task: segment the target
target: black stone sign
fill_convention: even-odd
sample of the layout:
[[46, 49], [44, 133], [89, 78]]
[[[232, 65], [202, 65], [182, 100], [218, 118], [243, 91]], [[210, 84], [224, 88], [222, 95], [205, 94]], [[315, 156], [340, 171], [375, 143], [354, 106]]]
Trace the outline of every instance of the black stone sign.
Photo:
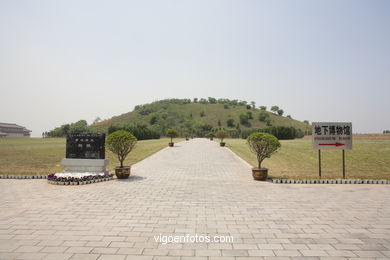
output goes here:
[[71, 133], [67, 135], [66, 150], [66, 158], [79, 159], [105, 159], [105, 133]]

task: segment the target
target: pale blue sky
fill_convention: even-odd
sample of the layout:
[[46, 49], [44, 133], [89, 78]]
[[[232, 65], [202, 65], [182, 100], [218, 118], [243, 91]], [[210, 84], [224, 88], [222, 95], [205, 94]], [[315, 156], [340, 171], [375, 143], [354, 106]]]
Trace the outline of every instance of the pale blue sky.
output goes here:
[[59, 125], [83, 119], [91, 121], [98, 116], [105, 118], [131, 111], [135, 105], [165, 98], [218, 97], [253, 101], [258, 105], [278, 105], [295, 119], [314, 121], [351, 121], [355, 132], [380, 132], [390, 128], [390, 1], [349, 1], [343, 0], [329, 1], [237, 1], [36, 1], [0, 0], [0, 122], [18, 123], [32, 129], [34, 137]]

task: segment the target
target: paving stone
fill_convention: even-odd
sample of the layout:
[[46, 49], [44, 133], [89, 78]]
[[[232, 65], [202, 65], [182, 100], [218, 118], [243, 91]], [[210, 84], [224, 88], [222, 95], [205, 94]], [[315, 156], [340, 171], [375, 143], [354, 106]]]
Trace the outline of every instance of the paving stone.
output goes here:
[[[184, 260], [239, 259], [302, 259], [389, 258], [390, 244], [390, 208], [386, 207], [390, 193], [390, 185], [277, 184], [254, 181], [251, 175], [251, 167], [238, 158], [226, 147], [219, 147], [218, 143], [203, 139], [194, 139], [187, 142], [180, 142], [173, 148], [167, 148], [132, 166], [132, 176], [127, 180], [118, 180], [82, 186], [69, 186], [49, 185], [45, 179], [32, 180], [0, 179], [0, 208], [5, 210], [0, 210], [0, 258], [42, 259], [56, 256], [65, 258], [71, 255], [71, 259], [96, 259], [103, 258], [151, 259], [159, 257]], [[226, 243], [168, 243], [156, 242], [153, 236], [166, 235], [206, 234], [211, 235], [232, 235], [235, 241]]]

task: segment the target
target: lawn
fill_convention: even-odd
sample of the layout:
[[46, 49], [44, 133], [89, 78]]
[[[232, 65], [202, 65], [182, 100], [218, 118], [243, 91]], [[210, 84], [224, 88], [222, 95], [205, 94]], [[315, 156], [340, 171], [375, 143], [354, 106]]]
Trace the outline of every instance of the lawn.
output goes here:
[[[373, 179], [390, 179], [390, 142], [389, 135], [362, 136], [354, 137], [353, 150], [346, 150], [346, 178]], [[281, 149], [270, 158], [265, 160], [262, 166], [268, 168], [270, 177], [285, 178], [318, 178], [318, 151], [311, 148], [311, 139], [305, 137], [304, 139], [288, 140], [281, 141]], [[342, 152], [339, 151], [321, 150], [322, 166], [322, 178], [342, 178]], [[227, 146], [234, 152], [253, 166], [257, 166], [257, 161], [255, 156], [249, 149], [246, 140], [238, 139], [226, 139]]]
[[[45, 139], [39, 138], [20, 138], [18, 139], [0, 139], [0, 174], [48, 174], [62, 171], [61, 159], [65, 157], [65, 144], [66, 142], [64, 138], [49, 138]], [[168, 145], [169, 139], [167, 138], [139, 141], [138, 142], [135, 148], [129, 155], [125, 162], [125, 165], [131, 165], [155, 153]], [[111, 152], [106, 150], [106, 158], [109, 159], [109, 163], [108, 170], [112, 171], [119, 163], [116, 158]], [[183, 140], [183, 139], [178, 138], [173, 141], [178, 142]]]

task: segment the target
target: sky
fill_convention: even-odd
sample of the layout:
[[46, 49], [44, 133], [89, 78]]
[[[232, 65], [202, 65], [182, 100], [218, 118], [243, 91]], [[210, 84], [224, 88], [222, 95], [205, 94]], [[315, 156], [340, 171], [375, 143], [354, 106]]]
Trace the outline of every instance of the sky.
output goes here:
[[354, 133], [378, 133], [390, 128], [390, 1], [330, 0], [294, 0], [276, 1], [225, 0], [107, 1], [38, 1], [0, 0], [0, 122], [15, 123], [27, 127], [36, 136], [63, 124], [85, 119], [90, 123], [97, 117], [107, 119], [133, 110], [134, 106], [168, 98], [213, 97], [255, 101], [257, 106], [277, 105], [294, 118], [314, 122], [352, 122]]

